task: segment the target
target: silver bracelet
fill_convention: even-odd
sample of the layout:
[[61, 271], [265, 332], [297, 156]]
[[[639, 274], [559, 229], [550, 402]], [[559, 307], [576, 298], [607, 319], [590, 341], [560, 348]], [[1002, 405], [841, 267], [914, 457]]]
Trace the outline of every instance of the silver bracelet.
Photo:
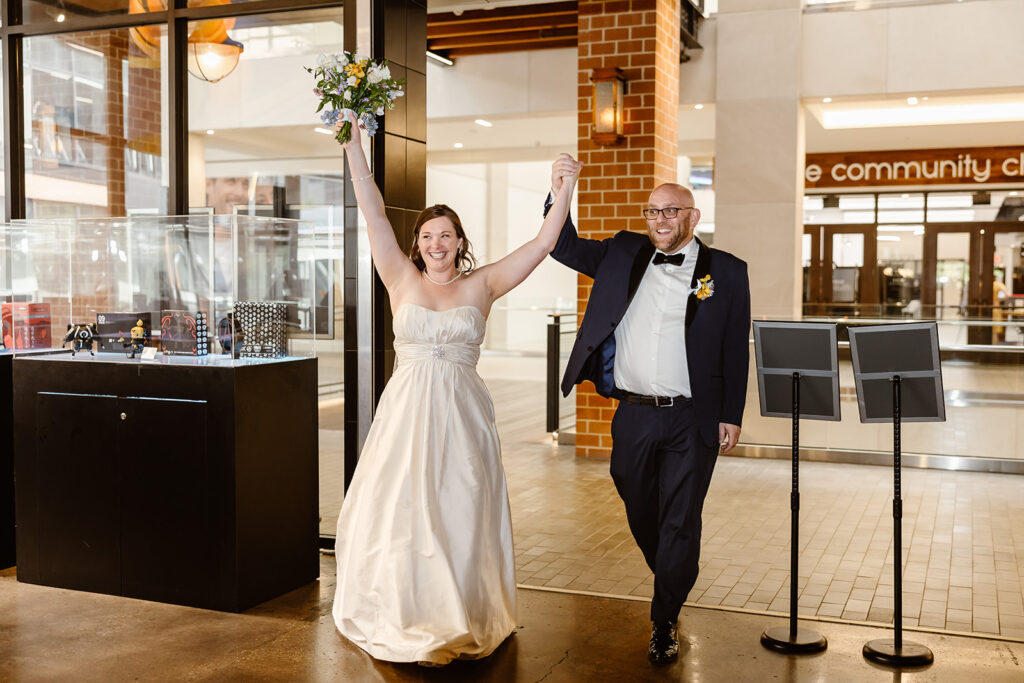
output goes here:
[[357, 178], [352, 179], [352, 182], [356, 182], [363, 181], [370, 179], [374, 176], [373, 175], [372, 173], [363, 177]]

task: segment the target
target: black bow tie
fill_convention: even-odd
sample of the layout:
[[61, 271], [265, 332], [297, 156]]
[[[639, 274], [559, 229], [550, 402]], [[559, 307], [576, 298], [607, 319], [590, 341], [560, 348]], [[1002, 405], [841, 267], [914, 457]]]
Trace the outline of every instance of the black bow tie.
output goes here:
[[678, 266], [682, 266], [684, 259], [684, 255], [680, 253], [669, 255], [659, 252], [654, 255], [653, 263], [654, 265], [667, 264]]

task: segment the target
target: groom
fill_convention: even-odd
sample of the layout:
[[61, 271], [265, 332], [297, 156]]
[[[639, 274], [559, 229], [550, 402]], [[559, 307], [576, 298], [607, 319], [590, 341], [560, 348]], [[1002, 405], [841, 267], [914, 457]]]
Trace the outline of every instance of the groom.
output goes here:
[[[680, 609], [698, 575], [702, 507], [718, 452], [729, 452], [737, 443], [745, 401], [749, 356], [750, 303], [746, 263], [726, 252], [708, 248], [693, 235], [701, 215], [689, 190], [673, 183], [655, 187], [646, 205], [636, 207], [637, 217], [646, 222], [646, 235], [624, 230], [605, 240], [580, 239], [569, 216], [551, 255], [555, 260], [595, 280], [562, 384], [564, 395], [585, 379], [593, 382], [599, 395], [620, 399], [612, 424], [611, 476], [624, 503], [630, 529], [655, 577], [651, 613], [653, 625], [648, 657], [655, 663], [671, 662], [677, 657], [676, 622]], [[552, 166], [552, 191], [556, 196], [564, 177], [572, 174], [579, 163], [565, 153]]]

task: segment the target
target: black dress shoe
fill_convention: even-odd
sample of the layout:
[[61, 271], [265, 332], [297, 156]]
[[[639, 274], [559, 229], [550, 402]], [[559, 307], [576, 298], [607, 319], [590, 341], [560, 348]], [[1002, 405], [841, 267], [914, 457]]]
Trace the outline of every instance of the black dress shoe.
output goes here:
[[663, 621], [653, 623], [651, 640], [649, 646], [649, 660], [656, 664], [664, 664], [674, 661], [678, 655], [678, 643], [676, 637], [676, 621]]

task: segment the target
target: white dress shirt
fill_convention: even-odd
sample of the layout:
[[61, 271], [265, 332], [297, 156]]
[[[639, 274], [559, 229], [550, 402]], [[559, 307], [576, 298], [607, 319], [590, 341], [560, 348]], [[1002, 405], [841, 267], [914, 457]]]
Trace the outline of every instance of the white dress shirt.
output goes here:
[[614, 364], [614, 380], [617, 388], [638, 394], [662, 396], [692, 396], [686, 354], [685, 317], [698, 250], [697, 240], [691, 238], [690, 242], [676, 253], [685, 255], [682, 266], [668, 264], [648, 265], [635, 295], [615, 331], [616, 350]]

